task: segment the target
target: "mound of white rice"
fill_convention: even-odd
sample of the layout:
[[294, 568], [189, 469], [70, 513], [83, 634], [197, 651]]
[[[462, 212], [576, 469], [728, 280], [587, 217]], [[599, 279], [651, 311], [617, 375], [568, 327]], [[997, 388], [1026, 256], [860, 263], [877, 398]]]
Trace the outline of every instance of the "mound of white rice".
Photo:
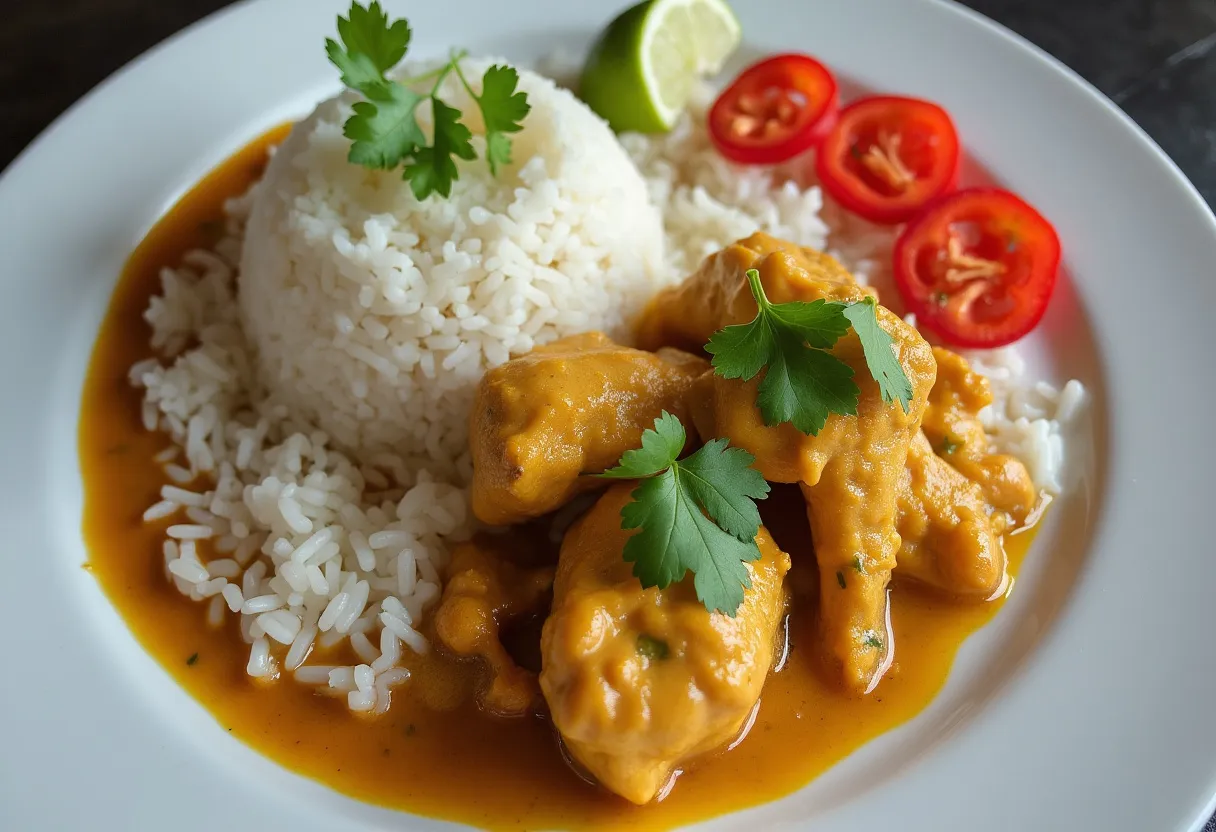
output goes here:
[[[664, 279], [662, 225], [642, 178], [609, 128], [572, 94], [533, 72], [521, 71], [519, 88], [528, 94], [531, 110], [513, 143], [513, 165], [492, 176], [484, 159], [484, 138], [476, 135], [477, 161], [457, 160], [460, 173], [449, 197], [418, 201], [398, 172], [372, 172], [349, 163], [342, 128], [353, 100], [349, 95], [324, 103], [292, 132], [271, 163], [253, 204], [240, 270], [239, 295], [245, 332], [256, 351], [261, 380], [297, 415], [325, 431], [342, 448], [364, 452], [386, 449], [448, 477], [467, 476], [467, 415], [474, 386], [484, 371], [549, 340], [594, 329], [627, 339], [628, 323]], [[477, 107], [453, 75], [443, 89], [444, 101], [461, 109], [476, 132]], [[466, 61], [465, 75], [479, 78], [489, 61]]]
[[[706, 254], [757, 229], [836, 252], [861, 278], [884, 284], [893, 232], [840, 216], [801, 169], [739, 168], [720, 159], [710, 146], [702, 120], [708, 87], [673, 132], [661, 137], [625, 136], [620, 143], [582, 103], [537, 75], [524, 72], [521, 83], [534, 107], [515, 145], [516, 165], [492, 180], [482, 160], [463, 164], [451, 198], [417, 202], [398, 176], [352, 167], [340, 129], [350, 101], [328, 101], [294, 130], [251, 195], [230, 203], [226, 237], [211, 251], [195, 251], [162, 275], [162, 290], [146, 311], [158, 357], [133, 366], [130, 379], [144, 389], [145, 427], [165, 432], [170, 443], [159, 457], [167, 482], [145, 520], [168, 524], [163, 548], [167, 574], [183, 594], [208, 605], [208, 619], [216, 626], [235, 613], [250, 649], [247, 673], [265, 680], [286, 676], [346, 700], [352, 710], [381, 712], [389, 707], [391, 686], [409, 679], [402, 654], [429, 649], [417, 626], [441, 592], [448, 543], [469, 535], [467, 421], [471, 389], [484, 370], [547, 340], [593, 328], [626, 337], [629, 320], [661, 285], [684, 276]], [[984, 415], [997, 448], [1021, 456], [1046, 494], [1060, 490], [1064, 424], [1081, 407], [1081, 385], [1031, 385], [1016, 349], [980, 355], [978, 367], [992, 378], [997, 401]], [[360, 663], [334, 665], [325, 649], [348, 644]], [[471, 114], [467, 100], [453, 87], [445, 96]]]

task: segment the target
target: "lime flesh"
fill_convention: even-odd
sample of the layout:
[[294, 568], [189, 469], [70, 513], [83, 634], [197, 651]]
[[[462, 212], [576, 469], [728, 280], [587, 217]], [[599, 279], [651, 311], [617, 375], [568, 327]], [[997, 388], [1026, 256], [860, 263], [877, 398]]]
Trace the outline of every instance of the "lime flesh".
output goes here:
[[632, 131], [652, 133], [668, 131], [682, 112], [697, 78], [716, 73], [740, 42], [741, 31], [736, 17], [723, 0], [645, 0], [622, 13], [607, 26], [593, 46], [580, 80], [580, 96], [618, 132]]

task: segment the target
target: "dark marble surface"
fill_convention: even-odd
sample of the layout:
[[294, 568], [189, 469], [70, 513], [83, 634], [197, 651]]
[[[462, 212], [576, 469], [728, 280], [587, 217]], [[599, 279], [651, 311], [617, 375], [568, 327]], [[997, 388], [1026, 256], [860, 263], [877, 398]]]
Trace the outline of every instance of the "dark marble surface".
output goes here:
[[[1148, 131], [1188, 175], [1210, 204], [1216, 204], [1216, 0], [968, 0], [967, 5], [1011, 28], [1069, 65], [1111, 98]], [[226, 4], [226, 0], [4, 0], [0, 33], [0, 167], [4, 167], [60, 113], [116, 69], [185, 25]], [[1216, 818], [1205, 827], [1205, 832], [1216, 832]]]

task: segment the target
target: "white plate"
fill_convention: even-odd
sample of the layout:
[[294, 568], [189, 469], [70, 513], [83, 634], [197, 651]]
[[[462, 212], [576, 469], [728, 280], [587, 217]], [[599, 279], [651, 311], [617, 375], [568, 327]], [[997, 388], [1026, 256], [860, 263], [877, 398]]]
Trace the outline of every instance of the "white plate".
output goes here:
[[[992, 624], [965, 645], [946, 688], [924, 715], [870, 744], [795, 796], [708, 824], [714, 828], [813, 828], [817, 830], [1181, 830], [1202, 823], [1216, 788], [1215, 564], [1207, 524], [1216, 459], [1210, 424], [1216, 406], [1210, 357], [1216, 347], [1216, 223], [1196, 193], [1159, 149], [1109, 102], [1046, 56], [975, 14], [929, 0], [739, 1], [749, 51], [805, 49], [865, 87], [933, 98], [953, 112], [973, 160], [1040, 208], [1061, 232], [1069, 277], [1034, 345], [1046, 373], [1081, 376], [1093, 393], [1093, 454], [1073, 461], [1082, 480], [1039, 537], [1011, 601]], [[263, 129], [304, 112], [337, 86], [321, 46], [345, 4], [335, 0], [261, 0], [236, 7], [178, 35], [102, 85], [48, 130], [0, 179], [0, 384], [0, 486], [4, 552], [4, 669], [0, 676], [0, 829], [430, 829], [443, 825], [356, 803], [277, 767], [231, 738], [140, 649], [85, 570], [76, 432], [82, 378], [101, 316], [125, 257], [158, 216], [202, 174]], [[579, 50], [616, 4], [542, 0], [525, 4], [465, 0], [457, 13], [444, 3], [388, 3], [412, 20], [418, 53], [438, 53], [453, 44], [527, 61], [562, 45]]]

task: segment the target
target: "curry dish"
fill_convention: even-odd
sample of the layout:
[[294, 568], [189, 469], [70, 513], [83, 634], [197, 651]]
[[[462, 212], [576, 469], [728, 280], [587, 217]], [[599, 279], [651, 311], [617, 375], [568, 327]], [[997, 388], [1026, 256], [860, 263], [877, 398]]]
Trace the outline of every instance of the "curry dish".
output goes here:
[[[931, 346], [905, 321], [880, 306], [877, 316], [913, 389], [906, 408], [886, 400], [866, 372], [858, 334], [842, 336], [831, 353], [855, 370], [860, 393], [856, 416], [832, 415], [817, 436], [765, 423], [754, 404], [757, 382], [714, 375], [701, 348], [717, 329], [749, 321], [757, 312], [744, 273], [754, 268], [772, 301], [861, 300], [873, 295], [831, 257], [758, 233], [714, 253], [681, 284], [657, 294], [641, 318], [634, 349], [594, 331], [555, 341], [489, 371], [478, 385], [469, 430], [473, 512], [488, 527], [452, 549], [442, 596], [422, 626], [435, 649], [401, 657], [411, 681], [393, 691], [393, 709], [382, 716], [351, 717], [342, 703], [301, 684], [260, 682], [242, 673], [247, 651], [234, 620], [217, 629], [165, 580], [160, 544], [167, 520], [143, 524], [139, 516], [160, 490], [164, 475], [153, 459], [164, 443], [140, 423], [139, 393], [126, 382], [130, 365], [152, 354], [143, 314], [161, 269], [209, 242], [224, 206], [261, 175], [267, 147], [283, 140], [285, 127], [244, 148], [183, 197], [134, 252], [111, 303], [86, 381], [80, 439], [90, 568], [146, 648], [232, 735], [305, 776], [374, 803], [491, 828], [666, 828], [786, 795], [869, 740], [920, 712], [943, 685], [958, 646], [999, 609], [1031, 534], [1020, 534], [1038, 498], [1025, 467], [1013, 457], [992, 453], [977, 413], [991, 400], [986, 381], [955, 353]], [[773, 493], [759, 504], [758, 559], [746, 563], [748, 587], [735, 615], [707, 611], [688, 581], [644, 589], [621, 554], [631, 533], [620, 522], [634, 485], [589, 478], [616, 464], [665, 410], [688, 427], [687, 453], [718, 437], [750, 452]], [[346, 645], [313, 653], [335, 664], [357, 664]]]

